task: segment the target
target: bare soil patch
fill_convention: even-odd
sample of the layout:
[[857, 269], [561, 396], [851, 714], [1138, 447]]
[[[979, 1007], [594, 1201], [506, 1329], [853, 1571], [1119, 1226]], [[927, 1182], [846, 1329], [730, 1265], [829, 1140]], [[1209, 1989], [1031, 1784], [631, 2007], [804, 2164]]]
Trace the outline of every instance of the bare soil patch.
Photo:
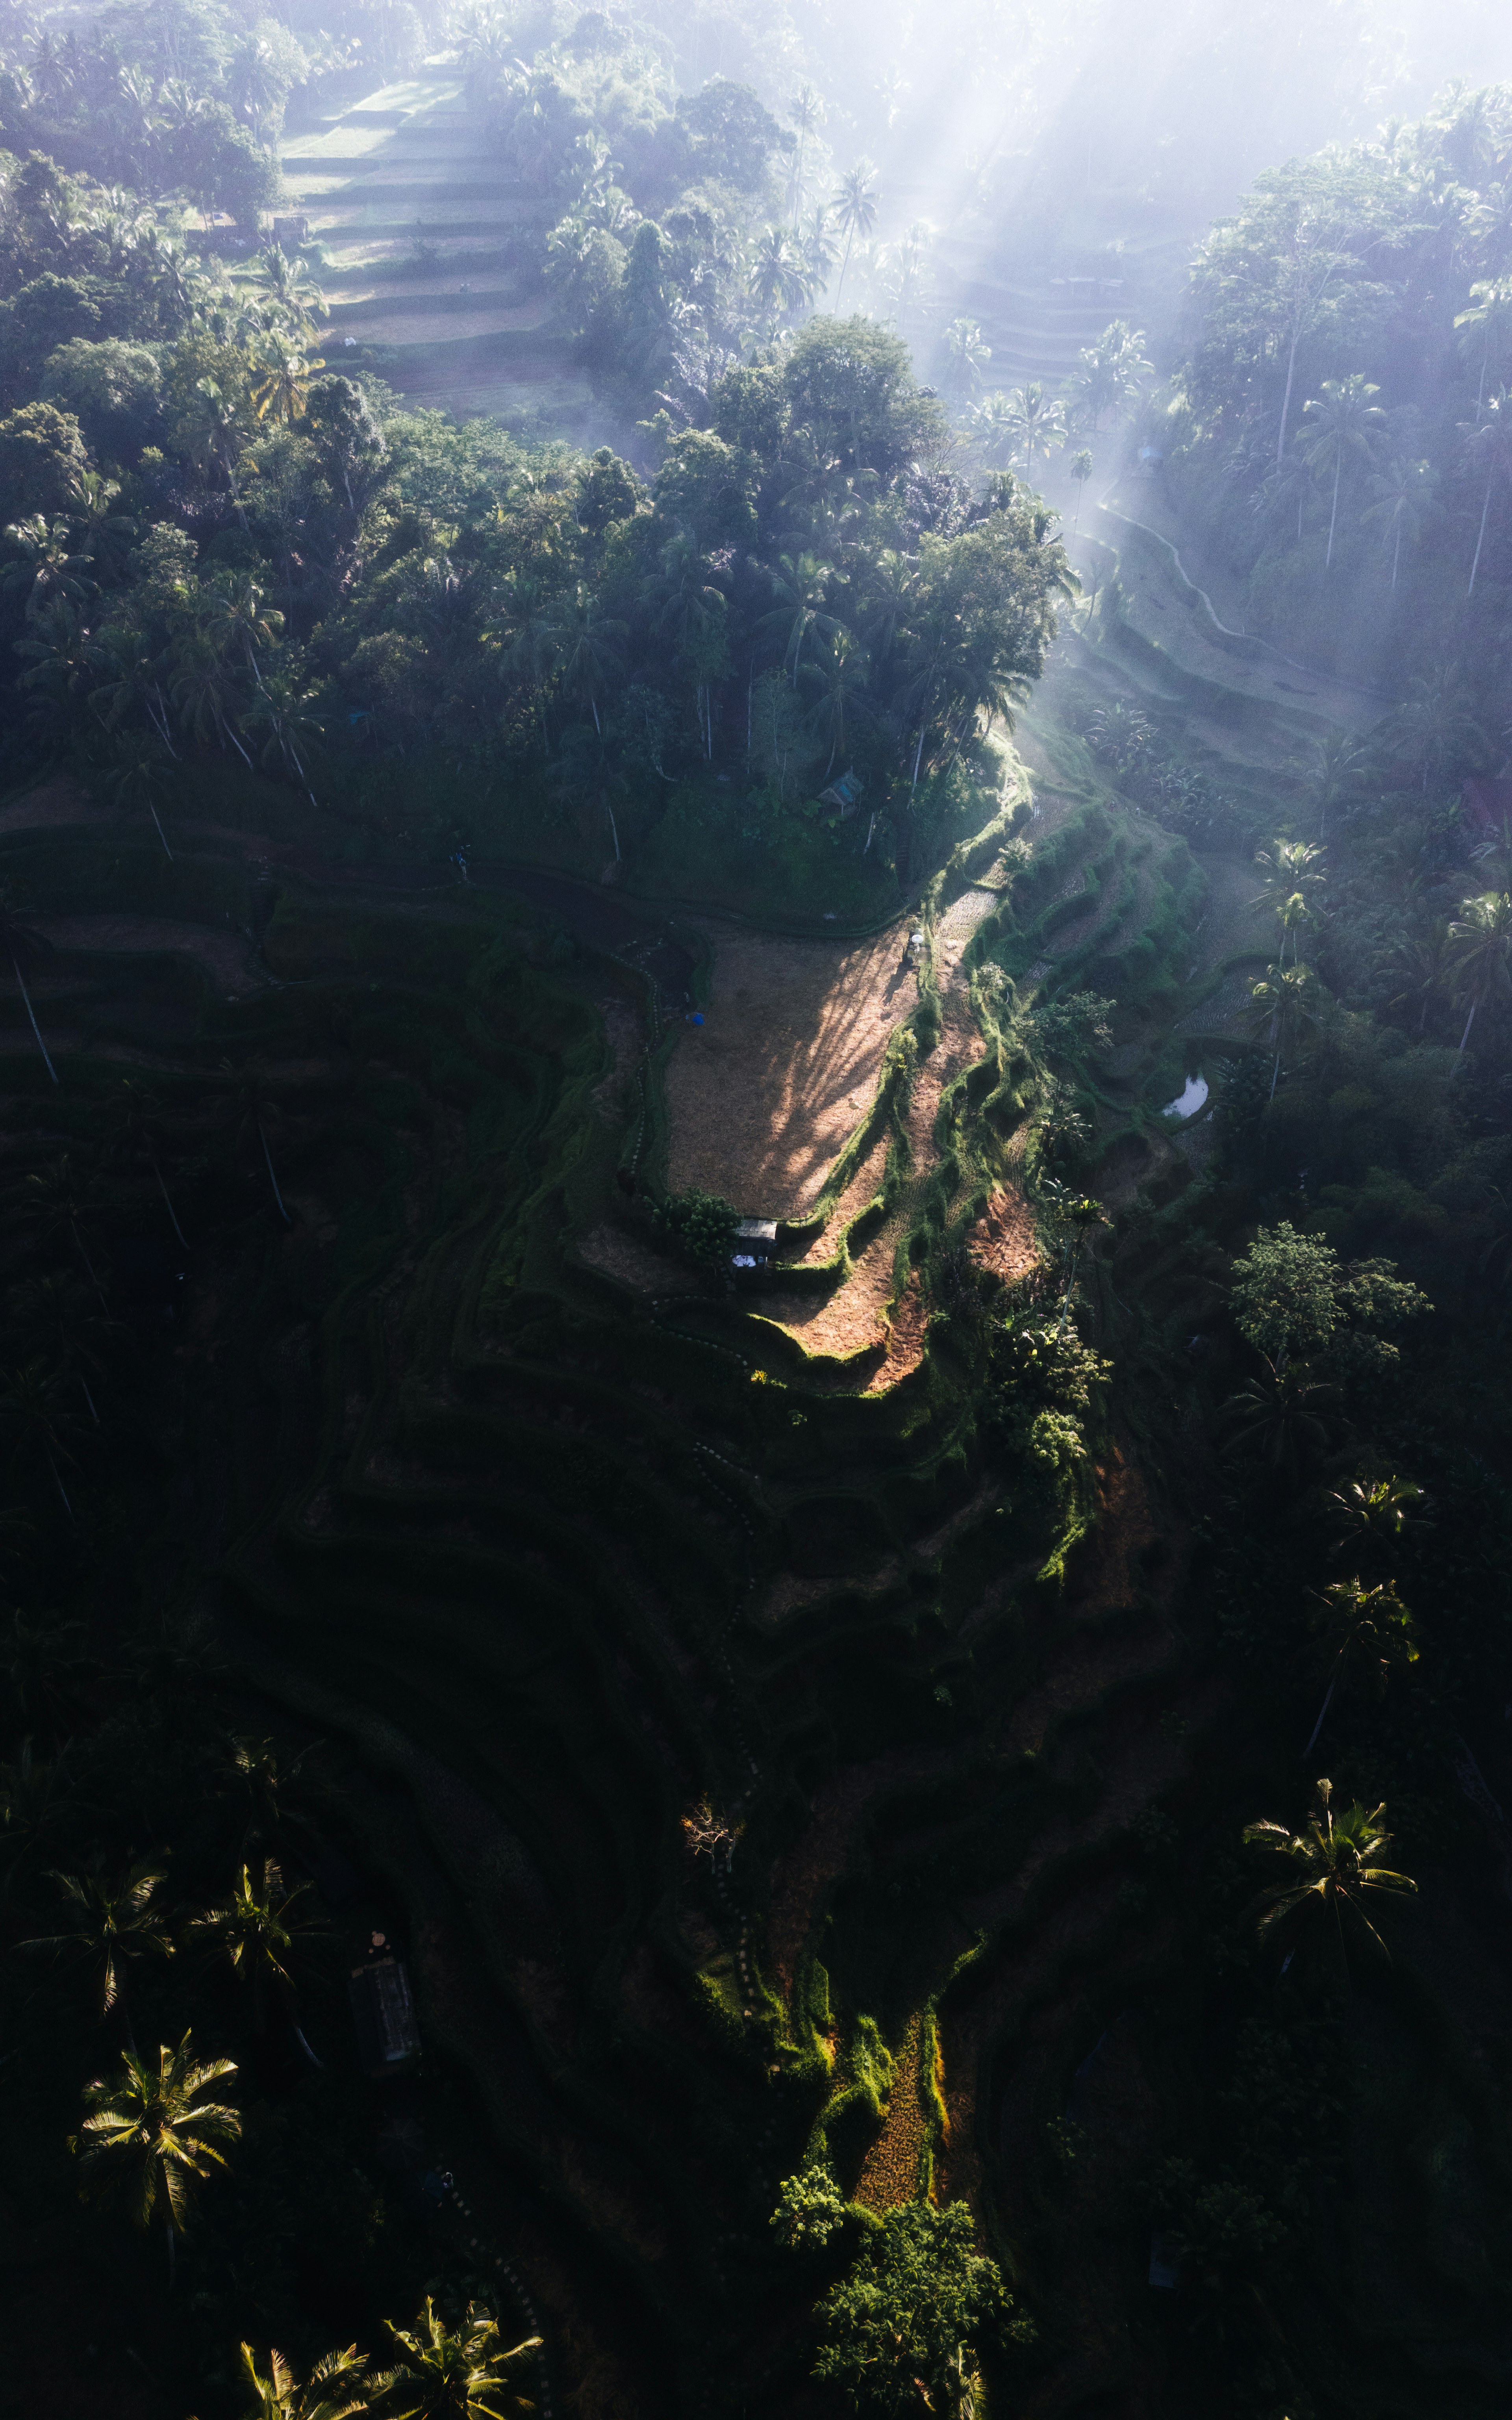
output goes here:
[[75, 783], [63, 776], [43, 783], [0, 810], [0, 832], [69, 825], [113, 823], [120, 820], [115, 810], [90, 799]]
[[968, 1242], [968, 1250], [978, 1264], [1010, 1284], [1015, 1283], [1035, 1267], [1039, 1255], [1034, 1218], [1026, 1201], [1018, 1194], [1001, 1191], [993, 1196], [987, 1210]]
[[888, 1038], [917, 1002], [917, 985], [902, 963], [898, 930], [854, 944], [721, 932], [717, 936], [713, 991], [702, 1028], [685, 1028], [665, 1084], [671, 1129], [669, 1178], [673, 1190], [695, 1187], [727, 1197], [748, 1215], [798, 1218], [812, 1207], [830, 1166], [872, 1107]]
[[253, 961], [250, 946], [242, 935], [168, 919], [120, 913], [33, 919], [37, 930], [58, 950], [98, 953], [169, 953], [189, 955], [201, 965], [221, 991], [231, 997], [264, 986], [267, 980]]
[[606, 1223], [594, 1230], [579, 1246], [579, 1256], [590, 1266], [649, 1295], [659, 1297], [700, 1293], [702, 1285], [696, 1274], [623, 1230]]

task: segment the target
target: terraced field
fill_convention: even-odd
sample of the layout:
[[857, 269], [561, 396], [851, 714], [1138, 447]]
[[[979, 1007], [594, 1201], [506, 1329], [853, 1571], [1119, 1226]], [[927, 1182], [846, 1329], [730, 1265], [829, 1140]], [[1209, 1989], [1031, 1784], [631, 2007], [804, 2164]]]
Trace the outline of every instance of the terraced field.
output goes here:
[[547, 299], [532, 274], [520, 267], [519, 231], [539, 225], [543, 206], [539, 196], [504, 178], [484, 130], [466, 113], [458, 77], [442, 70], [423, 70], [409, 81], [383, 87], [313, 131], [292, 134], [284, 147], [283, 168], [291, 204], [331, 256], [320, 278], [331, 306], [326, 356], [362, 363], [414, 402], [518, 420], [545, 414], [554, 427], [570, 427], [587, 401], [586, 383], [572, 363], [569, 342], [552, 328]]

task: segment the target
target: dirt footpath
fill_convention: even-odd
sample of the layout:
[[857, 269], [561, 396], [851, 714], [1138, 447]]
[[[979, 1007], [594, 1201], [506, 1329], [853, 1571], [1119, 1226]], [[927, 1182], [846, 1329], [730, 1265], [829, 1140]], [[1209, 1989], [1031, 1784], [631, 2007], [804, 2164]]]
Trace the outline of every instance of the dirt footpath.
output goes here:
[[918, 1002], [916, 977], [901, 964], [906, 923], [874, 939], [852, 944], [716, 931], [712, 993], [702, 1028], [684, 1028], [665, 1083], [671, 1124], [669, 1186], [674, 1192], [693, 1186], [724, 1197], [748, 1215], [796, 1218], [811, 1210], [829, 1168], [872, 1105], [888, 1038]]

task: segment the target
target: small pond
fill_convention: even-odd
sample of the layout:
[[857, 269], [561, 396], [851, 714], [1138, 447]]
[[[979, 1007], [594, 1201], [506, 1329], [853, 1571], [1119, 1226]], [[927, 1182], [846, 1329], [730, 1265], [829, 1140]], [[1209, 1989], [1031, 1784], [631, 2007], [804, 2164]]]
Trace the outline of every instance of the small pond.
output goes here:
[[1188, 1077], [1183, 1090], [1178, 1097], [1165, 1105], [1163, 1114], [1187, 1119], [1193, 1116], [1208, 1101], [1210, 1089], [1206, 1078], [1199, 1075]]

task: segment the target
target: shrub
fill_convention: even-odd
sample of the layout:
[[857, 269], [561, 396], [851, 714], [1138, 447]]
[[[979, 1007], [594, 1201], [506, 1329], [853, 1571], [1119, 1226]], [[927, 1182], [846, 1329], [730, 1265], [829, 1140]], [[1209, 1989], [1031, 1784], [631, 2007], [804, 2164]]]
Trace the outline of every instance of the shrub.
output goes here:
[[656, 1229], [689, 1263], [702, 1267], [722, 1267], [729, 1260], [739, 1213], [728, 1202], [695, 1187], [671, 1197], [656, 1213]]

